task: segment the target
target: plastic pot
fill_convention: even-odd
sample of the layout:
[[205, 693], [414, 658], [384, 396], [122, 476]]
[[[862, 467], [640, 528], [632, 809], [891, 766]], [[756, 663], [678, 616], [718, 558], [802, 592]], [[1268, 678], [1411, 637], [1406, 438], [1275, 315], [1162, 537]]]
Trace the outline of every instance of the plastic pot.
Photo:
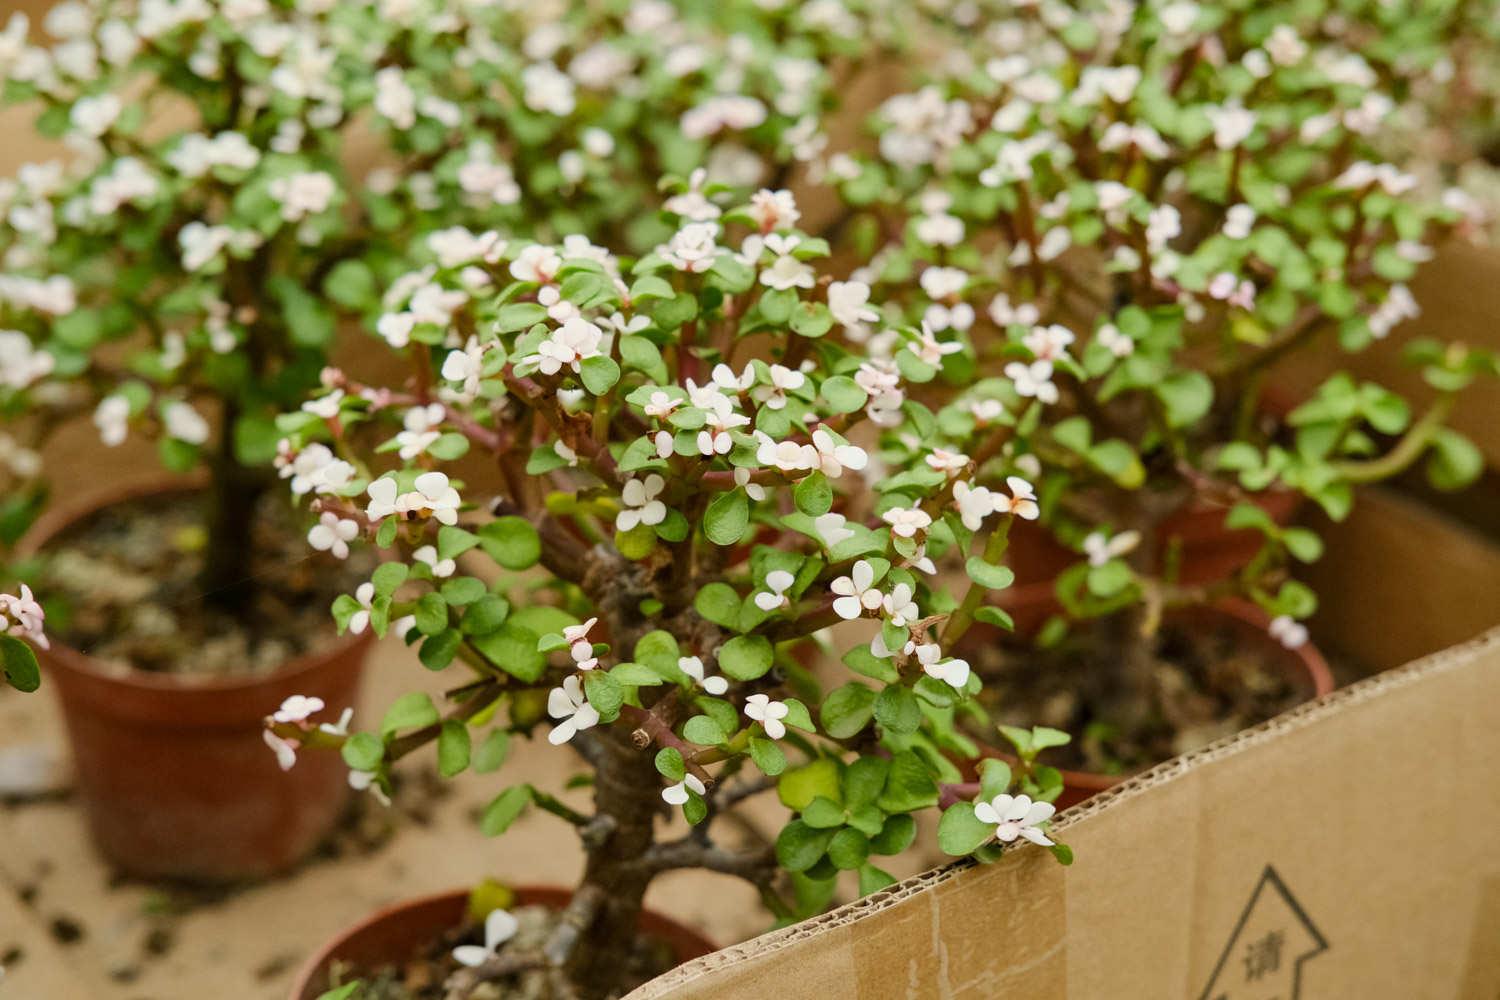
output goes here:
[[[468, 890], [454, 890], [411, 900], [383, 909], [350, 927], [319, 950], [302, 968], [289, 994], [289, 1000], [314, 1000], [327, 989], [328, 975], [335, 961], [368, 968], [401, 963], [415, 956], [446, 932], [461, 925], [466, 919], [469, 895]], [[642, 910], [639, 927], [641, 935], [667, 943], [679, 964], [715, 951], [717, 946], [695, 931], [650, 910]], [[565, 888], [524, 886], [514, 888], [515, 906], [542, 906], [560, 910], [567, 906], [573, 893]]]
[[[1205, 628], [1232, 627], [1245, 643], [1261, 647], [1309, 700], [1328, 694], [1335, 688], [1335, 681], [1329, 666], [1320, 651], [1310, 641], [1294, 650], [1283, 646], [1267, 632], [1270, 619], [1260, 607], [1243, 599], [1228, 598], [1210, 606], [1198, 606], [1167, 613], [1171, 621], [1199, 623]], [[1017, 632], [1024, 634], [1037, 630], [1060, 606], [1049, 583], [1022, 586], [1006, 592], [1000, 603], [1013, 617]], [[1124, 781], [1129, 776], [1080, 771], [1062, 770], [1064, 789], [1056, 803], [1060, 809], [1077, 804]], [[965, 637], [960, 647], [1000, 639], [1001, 632], [993, 626], [976, 623]], [[1016, 763], [1015, 757], [997, 748], [981, 744], [981, 756]]]
[[[333, 716], [354, 703], [371, 636], [349, 636], [265, 675], [206, 677], [117, 670], [55, 640], [50, 651], [39, 651], [44, 679], [60, 700], [76, 766], [78, 787], [94, 840], [105, 857], [124, 873], [142, 877], [227, 882], [261, 878], [286, 869], [305, 857], [336, 823], [347, 799], [347, 767], [336, 753], [303, 753], [292, 771], [282, 772], [262, 735], [262, 720], [293, 693], [321, 697]], [[39, 520], [20, 547], [33, 554], [72, 525], [111, 505], [190, 490], [179, 481], [114, 492], [84, 507], [52, 511]]]

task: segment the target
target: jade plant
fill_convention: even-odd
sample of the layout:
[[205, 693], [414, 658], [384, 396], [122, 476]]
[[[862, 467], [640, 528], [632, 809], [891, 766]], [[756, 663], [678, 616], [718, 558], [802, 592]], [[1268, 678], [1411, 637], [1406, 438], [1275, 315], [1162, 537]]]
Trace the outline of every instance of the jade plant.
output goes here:
[[[582, 997], [605, 996], [618, 987], [648, 884], [664, 871], [694, 867], [749, 880], [778, 920], [795, 920], [827, 905], [845, 871], [865, 894], [894, 882], [881, 859], [911, 850], [921, 814], [943, 810], [936, 837], [946, 853], [988, 859], [1025, 840], [1071, 857], [1047, 828], [1062, 779], [1036, 755], [1069, 739], [1053, 729], [1007, 729], [1017, 756], [964, 773], [977, 748], [954, 723], [981, 681], [951, 650], [975, 621], [1005, 622], [992, 600], [1013, 574], [981, 553], [1038, 510], [1030, 482], [1013, 473], [994, 491], [973, 482], [999, 460], [1015, 429], [1005, 420], [977, 426], [967, 454], [930, 445], [878, 453], [867, 444], [879, 432], [913, 442], [939, 440], [938, 400], [908, 397], [903, 376], [845, 336], [883, 315], [863, 283], [835, 280], [827, 241], [799, 229], [800, 209], [789, 191], [762, 189], [742, 203], [712, 183], [666, 178], [671, 236], [646, 254], [631, 257], [571, 236], [558, 245], [521, 241], [420, 264], [442, 283], [479, 268], [495, 290], [455, 308], [446, 345], [413, 340], [400, 387], [369, 385], [330, 367], [319, 398], [280, 419], [285, 451], [313, 485], [306, 495], [327, 538], [379, 547], [383, 560], [369, 581], [332, 607], [341, 629], [401, 636], [428, 670], [453, 673], [443, 706], [422, 692], [401, 696], [374, 727], [352, 728], [341, 707], [298, 697], [267, 721], [266, 739], [288, 767], [314, 748], [339, 748], [357, 786], [388, 795], [394, 762], [432, 744], [442, 774], [495, 771], [502, 786], [479, 820], [482, 833], [498, 836], [530, 809], [574, 827], [588, 860], [558, 932], [535, 954], [493, 953], [510, 923], [498, 916], [489, 949], [461, 948], [458, 985], [522, 968], [550, 968]], [[506, 779], [502, 761], [514, 737], [540, 738], [577, 757], [594, 805], [581, 809], [560, 790]], [[785, 809], [784, 826], [764, 843], [738, 844], [723, 818], [754, 796], [772, 793]], [[915, 328], [892, 327], [904, 350], [928, 358], [947, 349]], [[318, 469], [345, 462], [353, 474], [331, 483]]]
[[[912, 438], [888, 431], [880, 458], [901, 467], [935, 444], [970, 455], [990, 425], [1013, 431], [977, 485], [994, 491], [1011, 474], [1034, 476], [1045, 529], [1075, 560], [1056, 580], [1064, 615], [1083, 620], [1125, 610], [1149, 636], [1166, 610], [1241, 594], [1263, 606], [1288, 644], [1300, 644], [1316, 596], [1287, 571], [1322, 552], [1319, 535], [1273, 514], [1278, 497], [1304, 496], [1334, 520], [1347, 516], [1357, 487], [1397, 476], [1418, 462], [1438, 489], [1460, 489], [1483, 471], [1480, 451], [1446, 422], [1458, 394], [1473, 380], [1497, 373], [1494, 353], [1456, 343], [1413, 342], [1407, 353], [1433, 391], [1417, 402], [1340, 370], [1301, 400], [1279, 386], [1283, 362], [1359, 353], [1419, 311], [1406, 283], [1437, 245], [1469, 230], [1461, 199], [1426, 198], [1403, 160], [1382, 159], [1375, 145], [1416, 75], [1389, 44], [1368, 59], [1345, 41], [1383, 33], [1390, 13], [1362, 21], [1347, 4], [1198, 4], [1185, 1], [1132, 7], [1110, 3], [1017, 5], [1014, 16], [985, 24], [970, 55], [950, 60], [922, 88], [888, 99], [872, 119], [872, 148], [839, 156], [832, 172], [870, 262], [853, 273], [901, 320], [922, 326], [922, 341], [911, 345], [890, 321], [860, 329], [877, 366], [925, 386], [972, 386], [957, 401], [939, 397], [933, 430]], [[1260, 551], [1230, 574], [1195, 580], [1177, 533], [1190, 510], [1215, 511], [1224, 528], [1263, 535]], [[896, 478], [876, 486], [899, 496], [910, 484]], [[996, 562], [1006, 541], [993, 535], [989, 559]]]
[[57, 160], [29, 165], [1, 185], [0, 414], [10, 426], [0, 441], [0, 471], [10, 482], [0, 509], [0, 538], [13, 543], [39, 513], [48, 491], [38, 450], [70, 417], [90, 415], [107, 447], [137, 435], [154, 439], [167, 469], [207, 468], [211, 478], [205, 592], [233, 606], [244, 602], [256, 500], [266, 489], [279, 438], [271, 418], [314, 387], [339, 328], [369, 317], [392, 342], [405, 342], [414, 327], [446, 330], [459, 304], [484, 288], [478, 269], [445, 294], [419, 274], [403, 286], [404, 310], [386, 309], [376, 291], [390, 286], [413, 234], [431, 234], [441, 261], [466, 252], [464, 225], [493, 249], [498, 231], [552, 238], [576, 230], [608, 234], [637, 250], [664, 237], [647, 206], [659, 198], [640, 178], [704, 163], [710, 177], [748, 184], [797, 174], [825, 143], [822, 121], [848, 75], [900, 34], [894, 21], [831, 3], [777, 11], [749, 1], [713, 7], [645, 0], [630, 4], [535, 6], [409, 2], [342, 4], [324, 0], [154, 3], [84, 0], [57, 4], [43, 21], [52, 43], [31, 45], [26, 14], [12, 14], [0, 36], [0, 80], [6, 100], [35, 108], [37, 130], [67, 147]]

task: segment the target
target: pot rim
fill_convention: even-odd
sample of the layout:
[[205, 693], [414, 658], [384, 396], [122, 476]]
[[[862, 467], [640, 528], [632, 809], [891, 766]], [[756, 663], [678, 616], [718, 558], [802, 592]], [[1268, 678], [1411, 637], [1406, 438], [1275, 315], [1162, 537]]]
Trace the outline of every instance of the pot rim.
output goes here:
[[[173, 693], [185, 691], [234, 694], [281, 685], [319, 670], [329, 661], [371, 644], [375, 637], [368, 631], [359, 634], [345, 633], [329, 643], [292, 657], [270, 672], [247, 675], [185, 675], [142, 670], [132, 665], [125, 668], [105, 667], [101, 661], [59, 639], [52, 639], [50, 648], [42, 652], [42, 658], [55, 669], [61, 669], [93, 679], [145, 691]], [[102, 490], [74, 503], [49, 508], [31, 527], [17, 544], [16, 553], [22, 556], [38, 556], [53, 539], [85, 519], [108, 508], [152, 497], [201, 491], [207, 484], [207, 476], [201, 472], [184, 475], [161, 474]]]
[[[1299, 704], [1315, 700], [1332, 692], [1337, 687], [1332, 671], [1322, 653], [1311, 640], [1294, 649], [1282, 646], [1265, 632], [1271, 618], [1261, 607], [1243, 598], [1230, 596], [1210, 604], [1177, 610], [1179, 614], [1217, 614], [1266, 634], [1268, 644], [1284, 652], [1287, 665], [1296, 663], [1300, 670], [1292, 671], [1311, 680], [1312, 693]], [[1130, 778], [1132, 774], [1113, 775], [1089, 771], [1079, 771], [1059, 768], [1065, 786], [1096, 793], [1106, 791]], [[1012, 600], [1001, 605], [1012, 606], [1054, 599], [1052, 580], [1016, 587]], [[1016, 757], [980, 741], [981, 756], [1015, 762]]]
[[[315, 951], [300, 967], [288, 993], [289, 1000], [300, 1000], [312, 987], [317, 975], [324, 970], [339, 949], [368, 929], [385, 922], [396, 920], [415, 910], [449, 905], [466, 907], [471, 891], [465, 887], [424, 894], [386, 905], [347, 925]], [[685, 954], [686, 949], [673, 949], [679, 964], [719, 949], [708, 938], [675, 919], [649, 908], [641, 910], [642, 930], [648, 934], [653, 931], [670, 932], [682, 941], [692, 941], [695, 954]], [[558, 908], [573, 896], [573, 889], [555, 885], [525, 885], [509, 886], [515, 897], [514, 906], [542, 905]]]

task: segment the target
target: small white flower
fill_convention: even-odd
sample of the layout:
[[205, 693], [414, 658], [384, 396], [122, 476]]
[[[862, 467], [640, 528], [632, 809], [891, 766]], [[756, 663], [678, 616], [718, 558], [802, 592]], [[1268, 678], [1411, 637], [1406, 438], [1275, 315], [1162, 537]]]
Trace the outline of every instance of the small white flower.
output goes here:
[[663, 258], [676, 269], [689, 273], [703, 273], [713, 266], [720, 249], [717, 244], [718, 226], [712, 222], [694, 222], [683, 226], [660, 251]]
[[751, 196], [749, 214], [762, 233], [769, 233], [777, 229], [792, 228], [801, 217], [791, 191], [762, 189]]
[[847, 621], [861, 617], [866, 611], [874, 611], [881, 606], [884, 595], [874, 586], [874, 570], [872, 564], [862, 559], [854, 563], [850, 575], [835, 578], [829, 589], [838, 596], [833, 603], [834, 612]]
[[350, 768], [347, 781], [350, 788], [356, 791], [368, 791], [383, 805], [387, 807], [391, 806], [391, 799], [377, 780], [377, 774], [372, 771], [366, 771]]
[[1059, 400], [1059, 391], [1052, 381], [1053, 371], [1053, 362], [1045, 360], [1039, 360], [1029, 363], [1014, 361], [1006, 365], [1004, 369], [1005, 376], [1011, 379], [1018, 394], [1023, 397], [1033, 397], [1045, 404], [1053, 404]]
[[293, 695], [284, 700], [277, 711], [272, 714], [273, 720], [279, 723], [295, 723], [304, 721], [314, 714], [324, 709], [325, 703], [322, 699], [315, 696]]
[[1115, 558], [1128, 554], [1138, 546], [1141, 539], [1140, 532], [1129, 530], [1110, 537], [1100, 531], [1091, 532], [1084, 540], [1083, 547], [1091, 565], [1101, 566]]
[[574, 674], [563, 679], [562, 686], [550, 690], [547, 707], [551, 718], [562, 720], [550, 731], [548, 739], [554, 745], [560, 745], [571, 740], [576, 733], [593, 727], [599, 720], [599, 713], [585, 698], [578, 675]]
[[933, 367], [940, 367], [944, 356], [963, 350], [963, 345], [958, 342], [941, 342], [937, 341], [932, 330], [925, 323], [922, 327], [919, 340], [915, 342], [908, 342], [903, 346], [924, 363]]
[[123, 111], [124, 107], [119, 97], [112, 93], [104, 93], [94, 96], [80, 98], [75, 102], [69, 113], [69, 121], [78, 132], [89, 138], [97, 139], [112, 127]]
[[1306, 626], [1287, 615], [1281, 615], [1272, 619], [1268, 626], [1268, 633], [1286, 648], [1292, 650], [1298, 649], [1306, 644], [1309, 638], [1309, 631]]
[[1230, 207], [1226, 212], [1223, 230], [1224, 235], [1232, 239], [1241, 240], [1249, 236], [1256, 219], [1256, 212], [1249, 204], [1240, 203]]
[[360, 585], [356, 590], [354, 598], [360, 609], [353, 613], [348, 622], [347, 631], [352, 634], [362, 634], [369, 625], [375, 590], [373, 583], [367, 582]]
[[190, 444], [199, 445], [206, 443], [210, 435], [209, 423], [190, 404], [180, 401], [174, 401], [165, 406], [162, 414], [165, 433], [170, 437]]
[[765, 582], [768, 590], [755, 593], [753, 601], [762, 611], [770, 612], [789, 606], [790, 602], [785, 593], [795, 581], [793, 574], [784, 570], [775, 570], [767, 574]]
[[745, 715], [750, 719], [761, 723], [767, 736], [773, 739], [782, 739], [786, 734], [786, 727], [782, 720], [789, 714], [789, 708], [784, 702], [772, 700], [765, 694], [752, 694], [747, 698], [744, 708]]
[[689, 799], [688, 788], [700, 796], [706, 793], [706, 787], [697, 777], [691, 774], [685, 774], [683, 780], [662, 790], [661, 794], [664, 801], [673, 806], [683, 806]]
[[771, 267], [761, 272], [760, 279], [761, 283], [772, 289], [785, 291], [794, 288], [812, 289], [815, 284], [815, 272], [811, 266], [788, 253], [776, 257]]
[[280, 203], [280, 214], [284, 221], [295, 222], [324, 211], [330, 206], [338, 187], [332, 175], [319, 171], [296, 173], [277, 178], [268, 185], [268, 193]]
[[299, 745], [297, 741], [285, 739], [269, 729], [265, 729], [262, 733], [264, 742], [271, 748], [275, 755], [280, 769], [284, 771], [290, 771], [295, 765], [297, 759], [296, 750]]
[[561, 258], [553, 248], [537, 244], [526, 246], [511, 264], [509, 270], [512, 277], [519, 281], [548, 284], [554, 281], [558, 270], [562, 264]]
[[814, 519], [814, 528], [819, 537], [827, 548], [831, 549], [848, 539], [854, 537], [855, 533], [852, 529], [845, 527], [847, 520], [844, 515], [832, 511], [819, 516]]
[[1219, 150], [1229, 150], [1237, 147], [1253, 132], [1257, 119], [1255, 112], [1233, 104], [1220, 107], [1210, 107], [1205, 110], [1214, 129], [1214, 143]]
[[370, 499], [365, 512], [372, 525], [393, 514], [397, 513], [398, 487], [396, 480], [390, 477], [382, 477], [371, 482], [366, 489]]
[[868, 465], [868, 454], [857, 446], [839, 442], [829, 431], [819, 428], [812, 433], [813, 448], [817, 458], [817, 465], [829, 479], [840, 479], [845, 468], [857, 471], [863, 470]]
[[768, 435], [758, 431], [756, 436], [759, 442], [757, 453], [757, 461], [763, 466], [777, 468], [784, 472], [796, 472], [810, 470], [819, 466], [820, 457], [817, 449], [811, 445], [800, 445], [792, 441], [777, 442]]
[[680, 399], [670, 396], [666, 392], [658, 390], [652, 393], [643, 409], [647, 415], [657, 419], [667, 419], [681, 403]]
[[1001, 794], [986, 802], [975, 803], [975, 817], [982, 822], [996, 825], [996, 839], [1004, 843], [1012, 843], [1020, 837], [1042, 846], [1050, 846], [1054, 843], [1037, 826], [1050, 819], [1055, 812], [1055, 808], [1050, 802], [1034, 802], [1026, 795]]
[[416, 490], [400, 498], [400, 505], [405, 513], [414, 513], [420, 516], [429, 516], [446, 525], [456, 525], [461, 498], [456, 489], [452, 487], [446, 474], [439, 472], [427, 472], [417, 477], [414, 483]]
[[1112, 355], [1118, 358], [1127, 357], [1133, 353], [1135, 346], [1134, 341], [1127, 335], [1121, 332], [1114, 324], [1106, 323], [1099, 328], [1095, 335], [1096, 341], [1106, 348]]
[[345, 394], [343, 389], [335, 389], [323, 396], [303, 403], [301, 407], [303, 411], [325, 419], [333, 419], [339, 415], [341, 404]]
[[999, 493], [994, 494], [997, 512], [1009, 513], [1027, 520], [1034, 520], [1039, 517], [1040, 511], [1032, 485], [1024, 479], [1016, 476], [1008, 476], [1006, 482], [1011, 494], [1009, 497]]
[[308, 531], [307, 540], [310, 546], [316, 550], [330, 552], [335, 558], [346, 559], [350, 551], [348, 543], [358, 536], [359, 526], [354, 520], [342, 518], [332, 511], [325, 511], [320, 514], [320, 521]]
[[1074, 334], [1064, 326], [1055, 324], [1044, 327], [1036, 327], [1023, 337], [1023, 343], [1033, 354], [1036, 360], [1053, 361], [1067, 356], [1067, 349], [1075, 340]]
[[716, 696], [722, 696], [728, 689], [728, 680], [721, 676], [706, 674], [704, 665], [699, 657], [693, 656], [679, 657], [678, 664], [679, 668], [707, 693]]
[[506, 910], [498, 908], [487, 914], [484, 925], [484, 945], [461, 945], [453, 949], [451, 954], [454, 960], [467, 967], [476, 967], [481, 965], [497, 953], [498, 949], [515, 935], [519, 927], [517, 919]]
[[906, 538], [912, 538], [924, 531], [933, 523], [931, 516], [919, 508], [892, 507], [884, 512], [881, 516], [891, 527], [893, 534]]
[[656, 499], [665, 486], [665, 481], [660, 475], [652, 473], [643, 480], [632, 478], [625, 483], [621, 495], [626, 508], [617, 513], [616, 526], [618, 530], [629, 531], [641, 524], [653, 526], [662, 523], [666, 518], [667, 510], [663, 502]]
[[413, 558], [417, 561], [427, 565], [433, 577], [439, 579], [450, 577], [456, 570], [456, 562], [453, 558], [439, 559], [436, 546], [426, 545], [416, 549], [413, 553]]
[[101, 441], [108, 447], [114, 447], [124, 442], [127, 436], [130, 413], [130, 406], [128, 400], [122, 396], [112, 395], [102, 398], [93, 413], [93, 421], [100, 434]]
[[847, 328], [859, 328], [865, 324], [877, 322], [880, 314], [869, 305], [871, 291], [870, 286], [864, 282], [851, 280], [846, 282], [831, 282], [826, 290], [829, 309], [835, 321]]
[[997, 496], [985, 486], [975, 486], [969, 481], [959, 481], [954, 484], [953, 497], [963, 525], [971, 531], [978, 531], [982, 526], [983, 520], [997, 511]]
[[752, 501], [759, 502], [766, 500], [767, 494], [763, 486], [751, 480], [751, 470], [744, 468], [735, 468], [733, 474], [736, 485], [744, 489], [747, 495]]
[[[953, 658], [939, 662], [922, 662], [924, 672], [933, 677], [948, 684], [956, 689], [963, 690], [967, 684], [970, 674], [970, 666], [967, 661], [957, 658]], [[935, 646], [918, 648], [932, 648], [936, 650]]]
[[925, 458], [926, 464], [931, 468], [949, 475], [953, 475], [963, 470], [969, 462], [969, 456], [962, 453], [940, 448], [934, 448]]
[[778, 410], [785, 408], [787, 401], [787, 393], [800, 389], [807, 382], [804, 374], [800, 371], [789, 369], [779, 364], [771, 364], [769, 368], [770, 384], [756, 387], [753, 394], [756, 400], [771, 409]]
[[564, 627], [563, 637], [569, 644], [569, 652], [577, 669], [584, 671], [592, 670], [597, 666], [599, 661], [594, 655], [593, 643], [588, 639], [588, 633], [599, 620], [595, 617], [577, 625]]
[[883, 598], [882, 605], [886, 617], [897, 627], [904, 627], [920, 618], [920, 610], [914, 599], [914, 592], [911, 586], [905, 583], [899, 583]]

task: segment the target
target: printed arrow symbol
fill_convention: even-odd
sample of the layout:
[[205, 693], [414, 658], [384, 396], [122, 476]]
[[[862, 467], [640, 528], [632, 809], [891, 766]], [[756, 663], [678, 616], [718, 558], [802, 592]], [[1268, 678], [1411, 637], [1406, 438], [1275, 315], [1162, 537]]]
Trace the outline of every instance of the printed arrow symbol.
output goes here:
[[1199, 1000], [1299, 1000], [1302, 968], [1307, 960], [1328, 950], [1328, 943], [1272, 866], [1266, 865], [1225, 946]]

